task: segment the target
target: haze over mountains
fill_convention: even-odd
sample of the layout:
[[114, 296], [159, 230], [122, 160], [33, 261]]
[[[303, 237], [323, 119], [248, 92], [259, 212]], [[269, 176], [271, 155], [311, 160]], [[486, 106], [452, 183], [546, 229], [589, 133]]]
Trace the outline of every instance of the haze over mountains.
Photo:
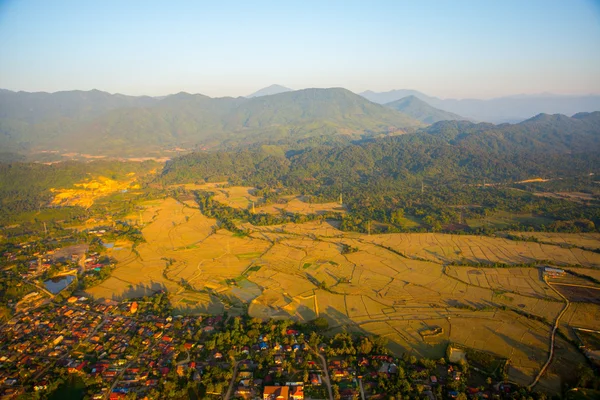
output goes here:
[[280, 85], [274, 84], [267, 87], [261, 89], [247, 96], [246, 97], [250, 98], [264, 96], [271, 95], [292, 91], [294, 90]]
[[197, 145], [212, 147], [254, 143], [258, 141], [290, 138], [296, 140], [306, 137], [339, 134], [356, 136], [395, 132], [422, 126], [421, 122], [393, 109], [373, 103], [345, 89], [334, 88], [330, 89], [308, 89], [251, 98], [212, 98], [198, 94], [179, 93], [161, 98], [134, 97], [97, 91], [83, 92], [33, 93], [4, 91], [0, 92], [0, 143], [5, 151], [21, 152], [47, 150], [70, 151], [116, 155], [144, 155], [171, 147], [183, 147], [190, 149]]
[[366, 91], [359, 94], [374, 103], [386, 104], [412, 95], [434, 107], [448, 112], [455, 113], [464, 117], [475, 120], [496, 123], [512, 123], [522, 121], [541, 113], [573, 115], [578, 112], [591, 112], [600, 110], [600, 95], [585, 95], [573, 96], [549, 94], [507, 96], [488, 100], [476, 99], [442, 99], [430, 96], [415, 90], [394, 90], [386, 92], [378, 92]]
[[179, 93], [163, 97], [131, 96], [112, 94], [96, 90], [47, 93], [40, 92], [34, 93], [0, 90], [0, 144], [4, 152], [27, 154], [40, 151], [75, 152], [87, 154], [113, 156], [141, 156], [158, 155], [174, 148], [194, 149], [245, 146], [261, 143], [280, 143], [301, 140], [312, 137], [340, 137], [357, 139], [376, 136], [411, 132], [439, 121], [470, 120], [497, 122], [524, 120], [542, 112], [572, 115], [580, 112], [600, 110], [600, 96], [518, 96], [489, 100], [443, 100], [410, 90], [399, 90], [382, 93], [366, 92], [358, 95], [342, 88], [292, 90], [279, 85], [272, 85], [245, 97], [212, 98], [199, 94]]
[[439, 121], [450, 120], [463, 120], [467, 119], [456, 114], [438, 109], [430, 105], [424, 101], [413, 95], [408, 96], [385, 104], [386, 106], [402, 112], [418, 120], [427, 124], [431, 124]]

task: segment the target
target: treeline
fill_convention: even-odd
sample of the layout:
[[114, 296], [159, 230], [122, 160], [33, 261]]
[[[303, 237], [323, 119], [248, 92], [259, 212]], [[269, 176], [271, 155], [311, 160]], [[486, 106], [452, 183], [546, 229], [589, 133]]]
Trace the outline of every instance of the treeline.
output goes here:
[[321, 219], [337, 219], [341, 217], [337, 213], [313, 214], [283, 213], [276, 215], [261, 213], [253, 213], [249, 210], [243, 209], [239, 209], [227, 206], [215, 200], [213, 193], [198, 191], [194, 191], [195, 198], [202, 213], [207, 216], [218, 220], [222, 227], [233, 232], [241, 234], [245, 234], [246, 232], [238, 228], [234, 221], [239, 220], [247, 221], [258, 226], [283, 224], [292, 222], [297, 223], [301, 223]]

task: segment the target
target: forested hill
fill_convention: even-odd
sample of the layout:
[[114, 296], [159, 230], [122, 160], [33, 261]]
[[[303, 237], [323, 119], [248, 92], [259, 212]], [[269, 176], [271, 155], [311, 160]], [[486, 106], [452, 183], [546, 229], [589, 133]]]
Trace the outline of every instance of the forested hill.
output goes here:
[[[465, 182], [486, 178], [500, 181], [508, 179], [525, 179], [533, 175], [566, 174], [600, 167], [595, 163], [600, 155], [600, 112], [578, 114], [572, 117], [541, 114], [523, 123], [497, 125], [464, 121], [442, 121], [412, 134], [323, 147], [311, 146], [304, 151], [283, 153], [274, 151], [271, 145], [268, 152], [260, 149], [234, 152], [207, 152], [190, 154], [173, 160], [167, 164], [163, 172], [163, 179], [169, 182], [179, 182], [187, 180], [219, 180], [226, 176], [248, 180], [257, 183], [270, 179], [275, 175], [282, 180], [305, 179], [325, 178], [336, 180], [340, 178], [361, 178], [387, 176], [394, 179], [420, 179], [424, 177]], [[265, 167], [264, 163], [271, 164], [272, 168]], [[585, 164], [570, 164], [578, 161]], [[576, 169], [585, 165], [585, 169]]]
[[485, 215], [489, 210], [538, 211], [552, 214], [551, 218], [573, 218], [572, 213], [600, 227], [600, 208], [588, 205], [584, 207], [508, 189], [517, 182], [536, 177], [551, 179], [581, 179], [584, 190], [599, 191], [590, 173], [600, 174], [600, 113], [588, 113], [572, 117], [541, 115], [517, 125], [474, 124], [466, 121], [450, 121], [440, 122], [412, 134], [361, 141], [353, 144], [310, 147], [302, 151], [278, 152], [271, 147], [233, 152], [210, 152], [189, 154], [168, 162], [159, 179], [163, 184], [228, 180], [232, 183], [251, 185], [261, 188], [282, 188], [291, 193], [311, 195], [314, 199], [335, 201], [342, 192], [351, 216], [345, 223], [348, 229], [366, 230], [365, 218], [388, 223], [397, 209], [421, 216], [432, 229], [439, 229], [446, 224], [459, 222], [464, 215]]
[[134, 97], [115, 95], [97, 91], [84, 92], [32, 93], [0, 91], [0, 144], [5, 151], [24, 152], [35, 150], [55, 150], [119, 156], [145, 156], [175, 147], [193, 148], [199, 145], [209, 147], [245, 145], [267, 140], [298, 139], [320, 135], [350, 135], [355, 137], [401, 131], [407, 128], [422, 126], [420, 122], [402, 113], [371, 102], [344, 89], [309, 89], [252, 98], [212, 98], [197, 94], [180, 93], [162, 98]]

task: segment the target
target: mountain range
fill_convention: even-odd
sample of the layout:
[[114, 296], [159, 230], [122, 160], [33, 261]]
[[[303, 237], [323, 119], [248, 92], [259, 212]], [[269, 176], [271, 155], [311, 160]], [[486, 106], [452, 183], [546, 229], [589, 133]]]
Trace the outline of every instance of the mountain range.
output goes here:
[[[41, 152], [76, 153], [122, 157], [152, 156], [169, 154], [170, 149], [183, 148], [187, 150], [243, 147], [263, 143], [294, 143], [316, 137], [357, 139], [413, 132], [426, 126], [441, 121], [473, 120], [499, 122], [513, 118], [517, 114], [531, 119], [539, 109], [545, 112], [574, 114], [578, 112], [600, 110], [600, 96], [572, 97], [550, 95], [532, 96], [518, 96], [489, 100], [443, 100], [410, 90], [398, 90], [384, 93], [366, 92], [358, 95], [342, 88], [290, 90], [277, 84], [245, 97], [231, 97], [213, 98], [199, 94], [179, 93], [163, 97], [131, 96], [112, 94], [96, 90], [48, 93], [40, 92], [34, 93], [0, 90], [0, 144], [3, 153], [37, 154]], [[15, 159], [14, 155], [6, 155], [5, 159]], [[403, 97], [388, 102], [399, 95]], [[495, 129], [493, 124], [486, 129]]]
[[591, 112], [600, 110], [600, 95], [573, 96], [550, 94], [508, 96], [486, 100], [480, 99], [442, 99], [430, 96], [415, 90], [394, 90], [386, 92], [380, 92], [366, 91], [359, 94], [370, 101], [381, 104], [386, 104], [410, 96], [414, 96], [436, 108], [474, 120], [496, 123], [513, 123], [522, 121], [541, 113], [572, 115], [579, 112]]
[[280, 85], [274, 84], [267, 87], [261, 89], [245, 97], [249, 98], [272, 95], [292, 91], [294, 90]]
[[0, 92], [0, 143], [5, 151], [20, 152], [45, 151], [76, 152], [120, 156], [136, 156], [160, 153], [164, 149], [176, 147], [188, 148], [246, 145], [266, 140], [291, 139], [297, 140], [305, 137], [340, 134], [357, 137], [398, 132], [423, 126], [421, 122], [389, 107], [373, 103], [345, 89], [332, 88], [328, 89], [307, 89], [249, 98], [212, 98], [199, 94], [179, 93], [161, 98], [124, 96], [95, 90], [87, 92], [77, 91], [52, 93]]
[[413, 95], [408, 96], [385, 104], [386, 106], [402, 112], [426, 124], [432, 124], [436, 122], [448, 120], [465, 120], [467, 119], [456, 114], [438, 109], [430, 105], [424, 101]]

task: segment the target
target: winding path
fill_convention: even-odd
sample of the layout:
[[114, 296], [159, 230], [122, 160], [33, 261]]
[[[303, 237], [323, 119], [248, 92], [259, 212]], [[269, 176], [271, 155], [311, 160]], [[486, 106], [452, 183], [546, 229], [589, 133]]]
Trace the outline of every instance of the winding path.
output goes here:
[[544, 277], [544, 280], [547, 285], [562, 298], [565, 300], [565, 306], [556, 318], [553, 329], [552, 329], [549, 355], [547, 360], [532, 383], [526, 387], [530, 390], [537, 384], [551, 362], [554, 354], [555, 340], [556, 332], [559, 326], [560, 320], [567, 310], [570, 304], [569, 300], [551, 285], [548, 282], [546, 277]]

